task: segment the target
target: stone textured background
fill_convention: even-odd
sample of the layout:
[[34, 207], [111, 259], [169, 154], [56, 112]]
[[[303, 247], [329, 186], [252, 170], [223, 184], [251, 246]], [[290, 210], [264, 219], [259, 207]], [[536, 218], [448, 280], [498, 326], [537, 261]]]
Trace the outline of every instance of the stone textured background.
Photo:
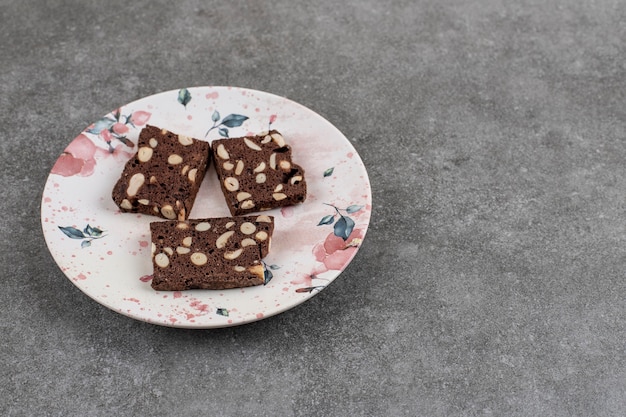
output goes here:
[[[270, 416], [620, 416], [626, 414], [626, 199], [626, 3], [618, 0], [527, 0], [508, 2], [499, 0], [197, 1], [72, 1], [0, 0], [0, 169], [1, 197], [0, 414], [8, 416], [162, 416], [179, 415]], [[41, 232], [39, 216], [41, 193], [50, 168], [68, 143], [89, 124], [116, 107], [157, 92], [198, 85], [236, 85], [285, 96], [322, 114], [351, 140], [368, 168], [374, 196], [373, 221], [359, 254], [341, 277], [310, 301], [283, 314], [249, 325], [221, 330], [193, 331], [158, 327], [123, 317], [93, 302], [67, 280], [49, 255]]]

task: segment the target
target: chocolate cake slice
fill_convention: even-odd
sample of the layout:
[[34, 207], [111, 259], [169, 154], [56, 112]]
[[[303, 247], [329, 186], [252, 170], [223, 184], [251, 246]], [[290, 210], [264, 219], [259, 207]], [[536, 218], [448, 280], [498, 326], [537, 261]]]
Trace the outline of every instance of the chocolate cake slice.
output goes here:
[[140, 133], [138, 141], [138, 151], [125, 165], [123, 171], [112, 192], [112, 198], [121, 211], [147, 214], [169, 219], [183, 220], [188, 217], [209, 163], [211, 150], [208, 142], [173, 133], [157, 127], [148, 125]]
[[260, 285], [264, 283], [264, 268], [261, 260], [269, 253], [274, 225], [274, 217], [266, 215], [252, 216], [212, 218], [181, 221], [160, 221], [150, 223], [152, 246], [153, 278], [151, 286], [156, 290], [177, 291], [193, 289], [225, 289]]
[[301, 203], [306, 199], [307, 188], [303, 168], [292, 162], [292, 150], [278, 131], [273, 130], [263, 134], [237, 138], [213, 140], [212, 147], [216, 170], [226, 202], [232, 215], [240, 215]]

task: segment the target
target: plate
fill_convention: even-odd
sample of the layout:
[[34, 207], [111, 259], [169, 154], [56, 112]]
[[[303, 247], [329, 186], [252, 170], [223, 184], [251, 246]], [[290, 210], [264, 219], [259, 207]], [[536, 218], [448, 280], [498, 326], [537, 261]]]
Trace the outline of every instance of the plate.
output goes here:
[[[371, 191], [367, 172], [357, 152], [341, 132], [317, 113], [286, 98], [264, 92], [234, 87], [193, 87], [169, 91], [143, 98], [114, 110], [93, 123], [71, 141], [52, 168], [42, 195], [41, 222], [47, 246], [55, 261], [70, 281], [95, 301], [123, 315], [158, 325], [187, 328], [219, 328], [249, 323], [281, 313], [306, 301], [321, 291], [340, 275], [357, 253], [368, 228], [371, 210]], [[269, 211], [276, 218], [271, 253], [264, 259], [266, 285], [241, 289], [170, 292], [153, 290], [150, 285], [152, 270], [149, 223], [160, 218], [138, 214], [121, 213], [112, 201], [111, 192], [127, 160], [134, 155], [139, 132], [148, 123], [178, 133], [209, 141], [226, 137], [237, 137], [274, 129], [279, 130], [293, 149], [293, 161], [305, 169], [308, 188], [307, 200], [302, 204]], [[230, 216], [214, 170], [209, 167], [189, 218]]]

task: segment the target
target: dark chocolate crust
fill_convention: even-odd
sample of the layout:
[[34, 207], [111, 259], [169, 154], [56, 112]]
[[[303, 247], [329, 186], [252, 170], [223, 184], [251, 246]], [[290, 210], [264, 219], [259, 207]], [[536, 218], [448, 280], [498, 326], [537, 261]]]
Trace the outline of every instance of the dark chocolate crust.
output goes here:
[[261, 260], [269, 253], [274, 225], [274, 217], [262, 214], [254, 216], [213, 218], [181, 221], [176, 220], [152, 222], [150, 225], [152, 244], [153, 280], [151, 285], [155, 290], [178, 291], [193, 289], [225, 289], [260, 285], [264, 283], [264, 268]]
[[138, 151], [125, 165], [123, 171], [112, 192], [112, 198], [121, 211], [147, 214], [169, 219], [183, 220], [188, 217], [205, 174], [210, 160], [210, 146], [208, 142], [173, 133], [154, 126], [147, 125], [140, 133], [138, 141]]
[[241, 215], [301, 203], [306, 199], [307, 187], [303, 168], [292, 162], [292, 148], [286, 144], [281, 134], [277, 130], [272, 131], [254, 136], [214, 140], [212, 144], [213, 155], [217, 173], [226, 202], [232, 215]]

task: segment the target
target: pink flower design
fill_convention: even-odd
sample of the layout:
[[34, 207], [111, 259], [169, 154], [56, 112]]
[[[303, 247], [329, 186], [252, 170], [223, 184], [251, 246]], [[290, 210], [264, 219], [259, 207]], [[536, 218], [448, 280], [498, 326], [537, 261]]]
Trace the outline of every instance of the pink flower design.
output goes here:
[[362, 229], [355, 228], [351, 233], [346, 240], [331, 233], [326, 237], [325, 241], [314, 246], [313, 253], [317, 261], [321, 263], [320, 267], [315, 268], [314, 275], [331, 270], [342, 270], [354, 256], [363, 238], [364, 234]]
[[129, 131], [129, 127], [125, 124], [118, 122], [112, 126], [113, 133], [114, 132], [120, 135], [128, 132]]
[[101, 138], [109, 145], [112, 140], [113, 136], [109, 130], [103, 130], [99, 133], [99, 137]]
[[144, 111], [134, 111], [129, 118], [129, 120], [136, 126], [142, 126], [146, 124], [150, 118], [151, 117], [151, 113]]
[[[85, 134], [81, 134], [71, 142], [60, 157], [56, 161], [51, 171], [52, 174], [60, 175], [66, 177], [77, 175], [84, 177], [92, 175], [96, 165], [96, 160], [102, 158], [112, 157], [119, 161], [126, 161], [135, 153], [125, 151], [125, 146], [120, 144], [107, 150], [96, 146]], [[107, 135], [100, 135], [104, 139]], [[110, 144], [110, 140], [106, 143]]]
[[86, 176], [92, 175], [96, 164], [94, 157], [97, 147], [85, 134], [81, 134], [70, 143], [63, 153], [57, 160], [50, 173], [67, 177], [75, 175]]
[[[93, 174], [97, 159], [112, 157], [117, 161], [125, 162], [135, 153], [126, 151], [125, 148], [134, 148], [134, 143], [124, 135], [129, 132], [130, 127], [144, 126], [151, 117], [151, 113], [139, 110], [134, 112], [127, 116], [121, 115], [121, 109], [116, 109], [111, 116], [106, 116], [94, 123], [70, 143], [62, 155], [58, 158], [50, 173], [67, 177], [76, 175], [83, 176], [89, 176]], [[107, 149], [97, 146], [85, 133], [95, 135], [107, 144]]]

